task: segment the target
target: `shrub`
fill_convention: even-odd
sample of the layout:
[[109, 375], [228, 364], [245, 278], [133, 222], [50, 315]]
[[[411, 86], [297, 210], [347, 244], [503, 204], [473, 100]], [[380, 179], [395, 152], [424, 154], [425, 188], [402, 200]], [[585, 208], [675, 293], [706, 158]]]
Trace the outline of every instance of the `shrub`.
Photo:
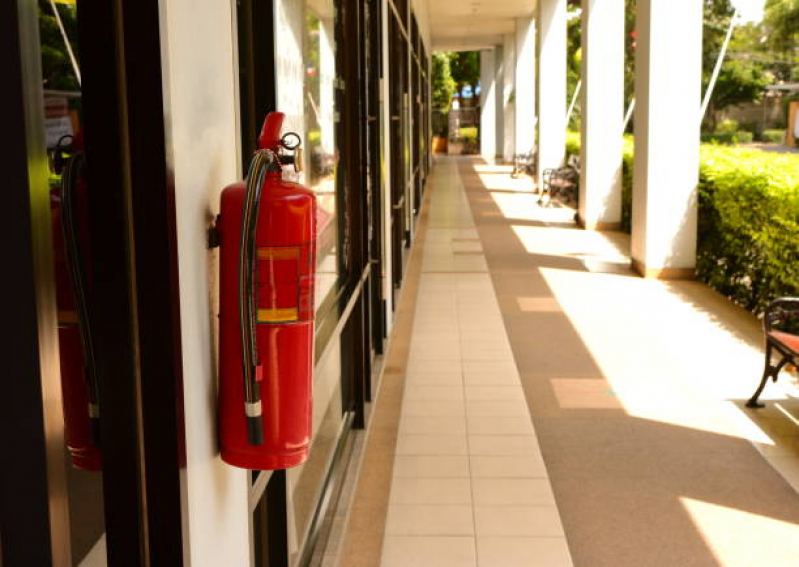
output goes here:
[[785, 130], [779, 129], [771, 129], [767, 130], [764, 130], [762, 134], [762, 141], [769, 143], [782, 143], [784, 139], [785, 135]]
[[738, 130], [740, 131], [726, 132], [718, 132], [710, 134], [706, 133], [701, 135], [701, 140], [706, 143], [729, 144], [740, 144], [751, 143], [754, 138], [753, 133], [745, 130]]
[[759, 313], [772, 298], [787, 295], [799, 295], [799, 182], [794, 173], [799, 167], [798, 156], [772, 154], [750, 149], [703, 146], [701, 152], [699, 190], [699, 219], [697, 265], [697, 277], [749, 310]]
[[716, 129], [716, 134], [731, 134], [736, 132], [740, 130], [738, 121], [731, 119], [726, 119], [718, 123]]
[[[799, 155], [768, 153], [757, 149], [703, 144], [700, 151], [697, 271], [698, 278], [739, 304], [756, 313], [761, 312], [770, 300], [781, 296], [799, 296], [799, 176]], [[629, 233], [631, 229], [633, 161], [634, 157], [633, 136], [625, 136], [623, 150], [622, 195], [622, 229]], [[566, 141], [567, 154], [580, 154], [580, 134], [569, 132]]]
[[458, 137], [463, 139], [464, 142], [476, 142], [478, 137], [478, 130], [476, 126], [471, 127], [466, 127], [460, 128]]

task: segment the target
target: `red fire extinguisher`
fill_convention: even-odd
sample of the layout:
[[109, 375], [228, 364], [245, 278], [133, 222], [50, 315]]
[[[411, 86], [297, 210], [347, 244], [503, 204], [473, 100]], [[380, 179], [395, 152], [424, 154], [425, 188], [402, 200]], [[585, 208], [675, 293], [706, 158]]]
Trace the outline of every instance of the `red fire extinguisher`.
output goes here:
[[298, 166], [299, 157], [284, 152], [298, 149], [300, 138], [292, 132], [280, 137], [284, 115], [276, 112], [267, 115], [259, 140], [259, 149], [252, 158], [246, 181], [227, 186], [221, 195], [221, 211], [217, 226], [220, 245], [220, 344], [219, 431], [222, 459], [232, 465], [253, 470], [274, 470], [297, 466], [307, 459], [312, 431], [312, 387], [316, 237], [316, 199], [312, 191], [300, 185], [282, 180], [282, 166], [293, 163]]
[[83, 174], [84, 158], [81, 135], [73, 136], [69, 150], [60, 141], [55, 156], [56, 171], [61, 173], [61, 184], [51, 192], [51, 209], [58, 316], [58, 329], [62, 395], [66, 440], [75, 468], [95, 471], [101, 469], [101, 454], [99, 444], [99, 386], [95, 363], [88, 300], [88, 277], [85, 252], [88, 248], [88, 231], [85, 206], [87, 190]]

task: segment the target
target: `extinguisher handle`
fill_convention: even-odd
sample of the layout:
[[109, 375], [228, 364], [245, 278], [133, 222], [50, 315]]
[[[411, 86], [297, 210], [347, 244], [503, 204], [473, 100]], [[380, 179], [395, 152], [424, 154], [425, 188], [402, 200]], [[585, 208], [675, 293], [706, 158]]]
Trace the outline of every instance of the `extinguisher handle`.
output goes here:
[[281, 112], [270, 112], [266, 117], [258, 140], [260, 149], [267, 150], [277, 151], [281, 144], [282, 140], [280, 135], [285, 117], [285, 114]]
[[87, 411], [90, 419], [92, 440], [95, 444], [100, 445], [99, 378], [96, 371], [95, 354], [88, 305], [86, 278], [86, 268], [79, 240], [79, 227], [76, 191], [85, 159], [83, 151], [76, 151], [67, 160], [62, 171], [61, 194], [62, 203], [61, 212], [63, 237], [71, 286], [76, 308], [83, 357], [88, 406]]

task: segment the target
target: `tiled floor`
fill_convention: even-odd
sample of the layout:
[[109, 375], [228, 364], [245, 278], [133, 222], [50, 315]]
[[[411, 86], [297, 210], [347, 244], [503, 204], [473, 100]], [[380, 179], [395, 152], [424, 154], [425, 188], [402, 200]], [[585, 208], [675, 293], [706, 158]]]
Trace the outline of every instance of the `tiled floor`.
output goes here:
[[512, 353], [481, 246], [454, 162], [439, 164], [438, 178], [449, 181], [438, 185], [431, 202], [398, 436], [382, 558], [383, 567], [438, 566], [468, 567], [571, 566], [569, 552]]
[[511, 180], [508, 167], [446, 159], [438, 161], [428, 188], [419, 238], [404, 287], [417, 291], [401, 300], [387, 368], [381, 383], [338, 565], [342, 567], [557, 567], [571, 564], [589, 567], [692, 566], [799, 567], [799, 386], [788, 374], [765, 389], [766, 408], [754, 411], [744, 407], [762, 372], [762, 333], [758, 320], [700, 283], [643, 280], [630, 272], [627, 235], [576, 230], [571, 209], [538, 207], [528, 179]]

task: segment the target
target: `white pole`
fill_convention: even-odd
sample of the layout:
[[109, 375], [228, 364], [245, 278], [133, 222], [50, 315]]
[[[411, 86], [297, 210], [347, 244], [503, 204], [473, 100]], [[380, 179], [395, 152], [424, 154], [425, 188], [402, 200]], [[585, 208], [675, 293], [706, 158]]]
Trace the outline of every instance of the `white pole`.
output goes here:
[[568, 130], [568, 126], [578, 97], [581, 89], [581, 80], [578, 80], [569, 108], [567, 113], [566, 120], [566, 124], [565, 126]]
[[700, 127], [703, 120], [719, 74], [728, 48], [734, 26], [739, 13], [737, 9], [736, 9], [732, 16], [728, 30], [721, 50], [718, 57], [709, 83], [703, 99], [700, 114]]
[[50, 4], [54, 13], [58, 26], [67, 50], [77, 81], [80, 87], [82, 82], [80, 70], [79, 68], [69, 40], [64, 27], [59, 13], [54, 0], [50, 0]]
[[625, 114], [622, 130], [622, 135], [626, 130], [633, 113], [635, 106], [636, 101], [633, 97]]

